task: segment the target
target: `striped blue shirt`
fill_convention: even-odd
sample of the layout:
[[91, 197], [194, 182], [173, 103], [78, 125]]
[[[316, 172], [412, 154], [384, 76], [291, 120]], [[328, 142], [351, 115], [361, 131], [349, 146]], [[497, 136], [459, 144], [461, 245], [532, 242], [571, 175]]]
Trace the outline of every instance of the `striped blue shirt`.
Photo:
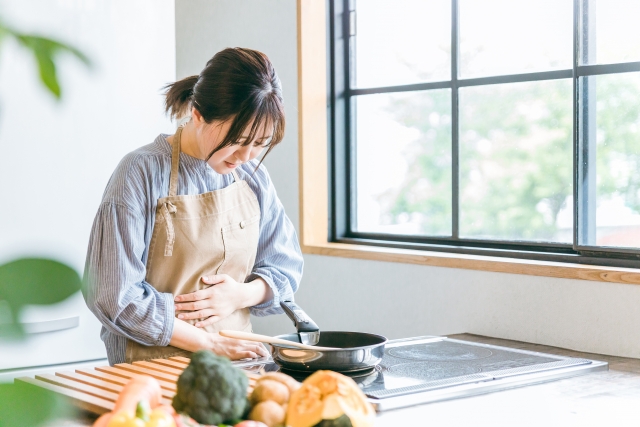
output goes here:
[[[148, 250], [154, 224], [157, 200], [168, 195], [171, 160], [171, 146], [166, 139], [167, 135], [159, 135], [153, 143], [142, 147], [125, 156], [116, 169], [107, 185], [93, 224], [85, 266], [86, 283], [83, 292], [86, 303], [102, 324], [101, 337], [105, 344], [110, 364], [125, 362], [126, 338], [146, 345], [165, 346], [169, 344], [173, 330], [174, 318], [173, 294], [159, 292], [150, 284], [145, 281]], [[255, 264], [247, 282], [261, 276], [268, 284], [274, 293], [274, 299], [251, 308], [252, 315], [263, 316], [282, 313], [279, 303], [281, 299], [292, 298], [298, 288], [303, 268], [303, 261], [295, 229], [286, 215], [265, 167], [261, 165], [256, 172], [257, 159], [239, 166], [236, 170], [240, 178], [246, 181], [257, 197], [261, 211], [260, 234]], [[233, 174], [219, 175], [204, 161], [181, 153], [178, 187], [178, 195], [199, 194], [223, 188], [233, 183]]]

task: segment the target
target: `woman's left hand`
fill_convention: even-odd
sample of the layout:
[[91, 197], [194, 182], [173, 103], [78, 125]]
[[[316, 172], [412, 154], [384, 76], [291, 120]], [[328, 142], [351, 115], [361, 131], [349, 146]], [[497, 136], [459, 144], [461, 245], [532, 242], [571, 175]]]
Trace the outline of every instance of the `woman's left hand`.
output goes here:
[[213, 285], [207, 288], [187, 294], [179, 295], [175, 297], [175, 307], [176, 311], [187, 311], [178, 315], [178, 318], [183, 320], [202, 319], [194, 325], [201, 328], [214, 323], [228, 316], [238, 309], [242, 308], [243, 296], [243, 289], [241, 285], [228, 275], [224, 274], [219, 275], [203, 276], [202, 281], [206, 284]]

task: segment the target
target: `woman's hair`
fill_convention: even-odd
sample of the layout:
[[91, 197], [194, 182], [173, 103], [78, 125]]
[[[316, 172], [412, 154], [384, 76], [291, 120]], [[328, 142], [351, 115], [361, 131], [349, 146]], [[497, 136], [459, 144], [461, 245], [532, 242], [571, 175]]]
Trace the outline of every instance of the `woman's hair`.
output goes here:
[[194, 106], [208, 124], [215, 120], [233, 120], [228, 132], [221, 143], [208, 155], [207, 160], [216, 152], [225, 147], [237, 144], [248, 125], [253, 120], [247, 140], [241, 145], [248, 145], [253, 141], [259, 129], [269, 123], [273, 124], [274, 132], [265, 156], [281, 141], [284, 135], [285, 119], [281, 83], [272, 64], [265, 54], [255, 50], [240, 48], [228, 48], [219, 52], [209, 60], [200, 74], [188, 77], [165, 86], [165, 110], [171, 117], [176, 119], [186, 114]]

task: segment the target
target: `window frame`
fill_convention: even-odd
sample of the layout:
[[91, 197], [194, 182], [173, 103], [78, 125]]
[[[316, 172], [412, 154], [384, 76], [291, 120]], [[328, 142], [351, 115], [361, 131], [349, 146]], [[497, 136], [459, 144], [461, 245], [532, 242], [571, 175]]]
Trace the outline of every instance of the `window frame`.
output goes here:
[[[327, 80], [328, 92], [327, 129], [329, 142], [328, 157], [331, 172], [328, 177], [329, 185], [328, 242], [424, 251], [431, 251], [474, 256], [505, 257], [514, 259], [631, 268], [640, 268], [640, 249], [593, 246], [579, 244], [579, 237], [584, 236], [588, 225], [589, 201], [583, 184], [589, 177], [589, 164], [584, 159], [595, 161], [595, 156], [589, 156], [589, 145], [585, 144], [584, 125], [579, 118], [585, 115], [578, 90], [585, 90], [581, 85], [582, 77], [640, 71], [640, 62], [590, 65], [579, 65], [580, 55], [589, 48], [580, 36], [589, 29], [582, 25], [580, 16], [593, 0], [573, 0], [573, 68], [569, 69], [462, 79], [458, 77], [458, 41], [459, 37], [458, 14], [458, 0], [451, 0], [452, 15], [451, 36], [451, 80], [444, 81], [361, 89], [350, 88], [350, 52], [353, 0], [327, 0]], [[574, 244], [528, 242], [459, 238], [459, 216], [458, 196], [459, 192], [459, 151], [458, 88], [494, 84], [563, 79], [573, 80], [573, 150]], [[352, 225], [355, 209], [355, 138], [353, 124], [352, 97], [368, 94], [405, 92], [444, 88], [451, 89], [452, 117], [452, 237], [413, 236], [353, 231]]]

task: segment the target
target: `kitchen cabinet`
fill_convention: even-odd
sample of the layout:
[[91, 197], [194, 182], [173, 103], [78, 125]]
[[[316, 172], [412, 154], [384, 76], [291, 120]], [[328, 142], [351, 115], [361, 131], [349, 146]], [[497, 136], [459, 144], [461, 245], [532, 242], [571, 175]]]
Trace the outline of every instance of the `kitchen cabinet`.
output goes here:
[[104, 360], [106, 356], [105, 348], [99, 336], [100, 324], [86, 306], [81, 294], [77, 293], [67, 300], [55, 305], [46, 307], [28, 307], [20, 318], [27, 332], [25, 339], [20, 341], [0, 340], [0, 381], [4, 381], [13, 376], [13, 372], [19, 369], [35, 368], [46, 369], [50, 366], [78, 362]]

